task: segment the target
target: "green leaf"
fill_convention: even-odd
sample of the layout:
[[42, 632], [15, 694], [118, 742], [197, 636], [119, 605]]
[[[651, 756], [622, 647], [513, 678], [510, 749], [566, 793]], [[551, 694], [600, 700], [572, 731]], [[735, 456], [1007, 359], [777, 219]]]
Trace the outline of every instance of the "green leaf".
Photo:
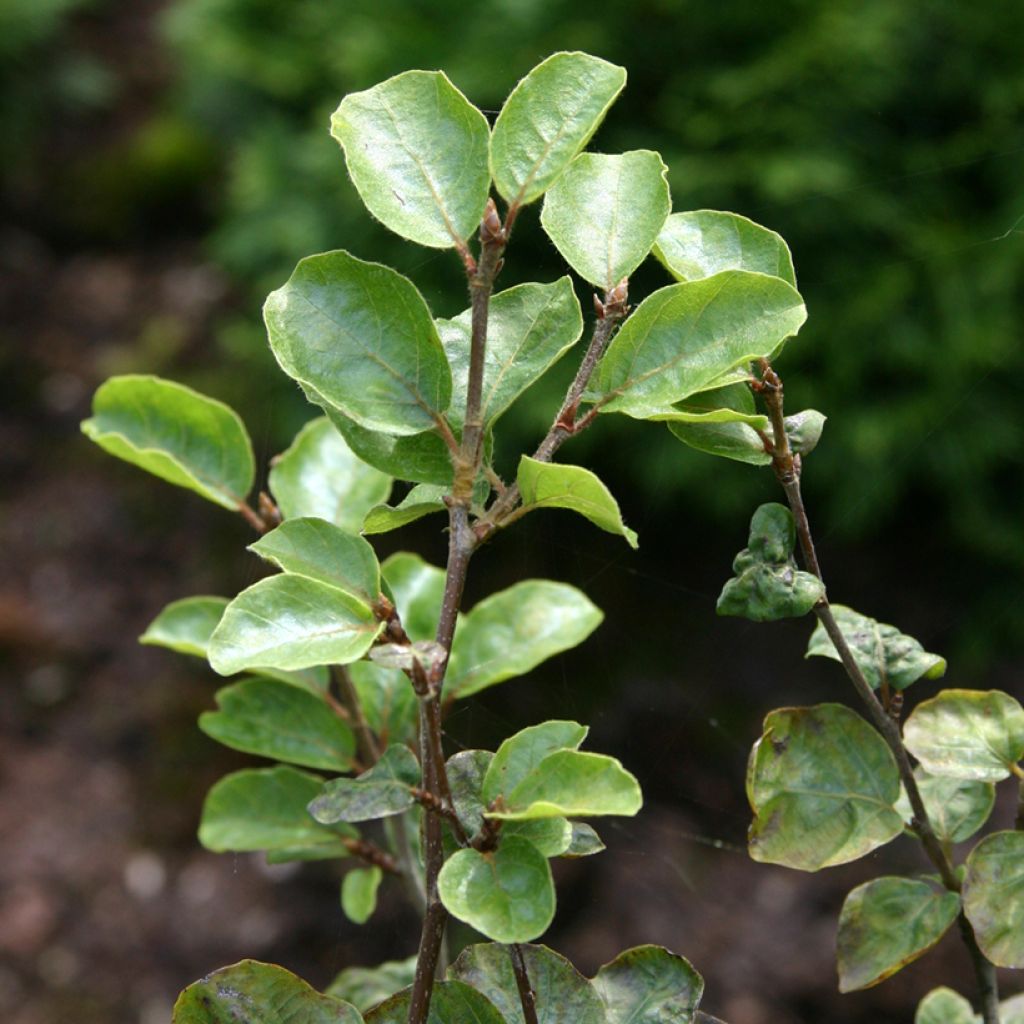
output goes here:
[[567, 858], [575, 858], [589, 856], [602, 852], [606, 847], [597, 832], [587, 823], [576, 821], [570, 822], [572, 830], [570, 845], [562, 855]]
[[219, 711], [203, 713], [198, 720], [200, 729], [214, 739], [233, 749], [303, 766], [344, 772], [350, 770], [355, 749], [355, 739], [351, 728], [334, 713], [322, 699], [286, 683], [270, 679], [253, 678], [222, 688], [216, 695]]
[[510, 794], [549, 754], [562, 749], [577, 750], [588, 734], [589, 728], [572, 721], [551, 720], [523, 729], [504, 741], [490, 760], [482, 784], [482, 803], [491, 804], [498, 796]]
[[606, 815], [634, 816], [643, 804], [639, 783], [616, 759], [603, 755], [572, 750], [558, 750], [546, 756], [508, 795], [503, 809], [488, 813], [489, 817], [507, 820], [527, 820], [560, 816], [583, 817]]
[[341, 892], [341, 903], [343, 911], [348, 919], [357, 924], [364, 924], [375, 911], [377, 900], [377, 892], [383, 875], [380, 867], [373, 866], [348, 870], [343, 880]]
[[459, 752], [447, 760], [446, 767], [454, 808], [460, 821], [468, 835], [472, 836], [479, 831], [483, 824], [485, 807], [482, 794], [486, 775], [495, 755], [489, 751], [472, 749]]
[[637, 534], [625, 526], [617, 503], [607, 488], [594, 473], [580, 467], [542, 462], [524, 455], [520, 461], [517, 477], [525, 511], [535, 508], [563, 508], [578, 512], [603, 530], [623, 536], [633, 549], [637, 548]]
[[237, 964], [223, 968], [192, 984], [181, 993], [173, 1009], [172, 1024], [337, 1024], [362, 1024], [362, 1018], [354, 1006], [328, 995], [320, 994], [300, 978], [280, 967], [251, 960], [244, 960]]
[[445, 685], [445, 696], [450, 699], [463, 698], [509, 678], [526, 673], [550, 657], [581, 643], [601, 622], [603, 615], [581, 592], [570, 586], [543, 580], [526, 580], [484, 599], [470, 611], [456, 629]]
[[402, 672], [383, 668], [364, 660], [350, 665], [348, 669], [366, 719], [370, 727], [379, 737], [382, 743], [411, 743], [415, 741], [418, 702], [409, 680]]
[[678, 281], [691, 281], [706, 278], [727, 270], [747, 270], [778, 277], [796, 288], [796, 278], [789, 248], [781, 236], [737, 214], [707, 210], [672, 214], [667, 218], [654, 246], [654, 255]]
[[380, 571], [374, 551], [367, 541], [320, 518], [299, 518], [288, 520], [249, 546], [250, 550], [284, 571], [324, 583], [342, 590], [369, 606], [380, 598]]
[[[458, 981], [444, 981], [433, 984], [429, 1011], [425, 1024], [505, 1024], [502, 1016], [483, 994]], [[412, 989], [407, 989], [391, 997], [371, 1010], [366, 1017], [366, 1024], [407, 1024]]]
[[[994, 808], [995, 786], [989, 782], [965, 780], [932, 775], [919, 765], [913, 772], [935, 834], [943, 841], [955, 843], [968, 839], [982, 827]], [[908, 825], [913, 821], [913, 811], [906, 793], [902, 792], [895, 808]]]
[[792, 451], [799, 455], [805, 455], [814, 450], [820, 439], [827, 417], [816, 410], [809, 409], [784, 418], [783, 424]]
[[416, 554], [400, 552], [389, 557], [382, 565], [382, 576], [390, 589], [403, 626], [412, 641], [434, 640], [437, 629], [445, 583], [445, 571], [426, 562]]
[[490, 185], [488, 158], [489, 131], [486, 119], [442, 72], [406, 71], [368, 90], [347, 95], [331, 118], [331, 133], [343, 148], [349, 173], [368, 210], [391, 230], [422, 245], [445, 249], [468, 239], [482, 219]]
[[438, 889], [442, 902], [451, 914], [493, 940], [506, 943], [530, 941], [543, 933], [551, 923], [555, 908], [555, 893], [548, 860], [527, 840], [513, 836], [503, 841], [496, 851], [483, 853], [471, 848], [461, 849], [446, 861], [438, 877]]
[[[940, 987], [930, 991], [919, 1004], [914, 1019], [914, 1024], [976, 1024], [976, 1018], [970, 1003], [956, 992], [947, 987]], [[1009, 1024], [1005, 1017], [1000, 1013], [1003, 1024]]]
[[321, 699], [330, 685], [330, 675], [329, 668], [325, 665], [320, 665], [297, 671], [286, 671], [263, 666], [259, 671], [260, 675], [281, 681], [311, 693]]
[[807, 316], [800, 294], [780, 279], [743, 271], [728, 271], [709, 279], [671, 285], [653, 293], [640, 304], [616, 334], [596, 369], [594, 390], [604, 412], [625, 412], [638, 417], [661, 410], [715, 384], [716, 378], [739, 364], [770, 355], [786, 338], [796, 333]]
[[904, 725], [904, 743], [930, 774], [954, 778], [996, 782], [1008, 777], [1016, 764], [1024, 755], [1024, 711], [1018, 701], [1001, 691], [980, 691], [957, 689], [948, 689], [916, 706]]
[[322, 791], [323, 779], [284, 765], [272, 768], [243, 770], [224, 777], [211, 788], [204, 803], [199, 831], [201, 845], [214, 852], [303, 849], [322, 849], [326, 855], [342, 857], [348, 854], [341, 840], [342, 836], [355, 836], [356, 832], [349, 827], [327, 828], [317, 823], [308, 813], [306, 805]]
[[755, 860], [810, 871], [849, 862], [890, 841], [902, 831], [903, 823], [893, 806], [899, 795], [899, 775], [893, 755], [880, 735], [853, 711], [838, 704], [824, 704], [809, 708], [789, 708], [773, 711], [765, 718], [764, 733], [752, 750], [747, 773], [747, 797], [756, 816], [749, 833], [750, 856]]
[[[534, 992], [537, 1024], [606, 1024], [602, 1001], [592, 986], [567, 959], [545, 946], [524, 944], [521, 951], [531, 988]], [[484, 994], [498, 1010], [506, 1024], [525, 1024], [520, 997], [509, 949], [495, 943], [481, 943], [466, 947], [448, 970], [447, 977], [465, 982]]]
[[625, 951], [599, 970], [592, 982], [605, 1003], [607, 1024], [691, 1024], [704, 989], [703, 979], [687, 960], [659, 946], [643, 945]]
[[[579, 338], [583, 329], [582, 313], [569, 276], [550, 284], [527, 283], [503, 291], [491, 297], [488, 318], [488, 332], [481, 400], [481, 421], [489, 428], [528, 387], [541, 377]], [[460, 430], [464, 420], [464, 407], [469, 371], [472, 311], [468, 309], [454, 319], [435, 321], [451, 367], [453, 379], [453, 402], [448, 414], [453, 425]]]
[[412, 282], [386, 266], [362, 261], [341, 250], [304, 258], [287, 283], [269, 296], [263, 310], [272, 350], [283, 370], [301, 384], [310, 386], [318, 398], [366, 428], [399, 436], [416, 434], [433, 428], [451, 401], [451, 374], [428, 307]]
[[[731, 384], [726, 386], [701, 392], [672, 407], [680, 411], [708, 417], [702, 421], [687, 421], [677, 420], [668, 422], [669, 429], [680, 441], [701, 452], [754, 465], [768, 465], [772, 461], [754, 427], [759, 424], [746, 421], [756, 418], [755, 402], [747, 384]], [[713, 422], [711, 414], [728, 408], [744, 417], [743, 421]], [[767, 430], [768, 425], [766, 420], [761, 429]]]
[[607, 292], [632, 274], [648, 255], [671, 209], [667, 170], [659, 154], [648, 150], [638, 150], [616, 155], [585, 153], [578, 155], [546, 194], [541, 219], [544, 229], [564, 259], [585, 280]]
[[444, 511], [445, 507], [442, 499], [447, 488], [426, 484], [418, 484], [395, 506], [378, 504], [367, 512], [362, 525], [362, 533], [367, 534], [378, 534], [392, 531], [435, 512]]
[[220, 623], [211, 637], [209, 651], [210, 665], [221, 675], [266, 667], [287, 670], [295, 670], [326, 664], [345, 664], [361, 658], [372, 645], [382, 627], [366, 605], [335, 587], [301, 576], [286, 574], [264, 579], [245, 590], [229, 604]]
[[139, 639], [140, 644], [164, 647], [177, 652], [206, 658], [209, 640], [229, 602], [226, 598], [211, 596], [196, 596], [175, 601], [167, 605], [146, 629]]
[[1001, 1002], [999, 1007], [1001, 1024], [1024, 1024], [1024, 992]]
[[188, 387], [153, 376], [131, 375], [110, 378], [97, 391], [93, 400], [93, 416], [80, 425], [86, 436], [112, 455], [129, 462], [173, 484], [187, 488], [228, 509], [237, 510], [252, 488], [255, 471], [251, 442], [241, 419], [227, 405], [198, 393]]
[[411, 751], [402, 744], [390, 745], [374, 766], [354, 779], [340, 778], [330, 780], [309, 804], [309, 812], [320, 824], [330, 824], [371, 820], [403, 812], [415, 803], [412, 788], [419, 785], [421, 777], [419, 764]]
[[403, 988], [413, 983], [417, 958], [414, 956], [400, 961], [388, 961], [371, 968], [351, 967], [342, 970], [327, 989], [326, 994], [345, 1000], [364, 1013]]
[[563, 855], [569, 848], [572, 842], [573, 833], [571, 824], [565, 817], [550, 817], [541, 819], [507, 822], [501, 832], [503, 841], [509, 837], [514, 836], [527, 840], [546, 857], [550, 858]]
[[306, 424], [286, 451], [273, 460], [269, 476], [269, 487], [285, 519], [313, 517], [329, 521], [349, 533], [358, 533], [367, 510], [387, 500], [391, 487], [390, 477], [360, 460], [326, 417], [319, 417]]
[[497, 190], [510, 204], [521, 205], [534, 201], [552, 184], [588, 142], [626, 82], [626, 70], [584, 53], [565, 52], [552, 55], [532, 70], [516, 87], [506, 101], [493, 128], [490, 146], [490, 166]]
[[[902, 690], [921, 678], [935, 679], [945, 674], [947, 663], [940, 656], [924, 651], [920, 643], [891, 625], [879, 622], [842, 605], [832, 604], [831, 609], [859, 667], [872, 687], [878, 689], [884, 679], [893, 689]], [[806, 657], [825, 656], [837, 661], [842, 661], [823, 626], [819, 622], [809, 641]]]
[[974, 930], [979, 946], [987, 958], [998, 967], [1024, 968], [1024, 831], [1003, 831], [989, 835], [978, 844], [967, 858], [963, 892], [964, 911]]
[[921, 956], [942, 938], [959, 913], [960, 902], [958, 894], [939, 889], [926, 882], [898, 877], [883, 877], [859, 886], [848, 894], [840, 914], [837, 942], [837, 956], [840, 991], [844, 993], [868, 988], [881, 982]]
[[760, 505], [751, 519], [748, 546], [736, 556], [732, 567], [737, 576], [728, 581], [719, 596], [716, 608], [718, 614], [743, 617], [756, 621], [769, 621], [806, 615], [825, 594], [823, 583], [813, 574], [799, 570], [793, 557], [796, 533], [793, 517], [789, 509], [777, 502]]

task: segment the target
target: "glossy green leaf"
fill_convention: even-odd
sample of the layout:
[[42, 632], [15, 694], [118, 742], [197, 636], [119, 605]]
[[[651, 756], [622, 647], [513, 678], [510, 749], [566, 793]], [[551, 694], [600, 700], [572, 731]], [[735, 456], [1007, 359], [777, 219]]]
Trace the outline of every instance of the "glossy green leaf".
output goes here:
[[565, 52], [552, 55], [532, 70], [516, 87], [506, 101], [493, 128], [490, 146], [490, 166], [497, 190], [510, 204], [527, 204], [538, 198], [558, 177], [588, 142], [626, 82], [626, 70], [584, 53]]
[[354, 734], [348, 724], [340, 719], [323, 700], [291, 685], [273, 679], [253, 678], [222, 688], [216, 696], [219, 711], [202, 713], [199, 719], [199, 728], [214, 739], [233, 749], [307, 767], [345, 772], [351, 769], [355, 746]]
[[391, 477], [360, 460], [326, 417], [319, 417], [306, 424], [286, 451], [273, 460], [269, 476], [269, 488], [285, 518], [313, 517], [328, 521], [351, 534], [359, 532], [363, 518], [369, 509], [387, 500], [391, 487]]
[[718, 614], [743, 617], [756, 621], [770, 621], [788, 617], [799, 617], [808, 613], [825, 595], [824, 585], [815, 575], [798, 569], [793, 554], [796, 533], [793, 517], [788, 508], [778, 503], [766, 503], [756, 510], [751, 521], [748, 546], [737, 555], [732, 567], [737, 576], [727, 582], [718, 599], [716, 609]]
[[544, 758], [507, 796], [502, 810], [490, 812], [488, 816], [506, 820], [526, 820], [555, 817], [585, 817], [605, 815], [634, 816], [643, 804], [639, 783], [616, 759], [603, 755], [572, 750], [557, 750]]
[[[582, 314], [570, 278], [566, 276], [551, 284], [527, 283], [500, 292], [491, 297], [488, 318], [488, 333], [481, 398], [481, 419], [486, 426], [491, 426], [527, 388], [542, 376], [580, 337], [583, 327]], [[462, 427], [470, 361], [472, 310], [467, 309], [453, 320], [437, 320], [436, 325], [451, 367], [453, 379], [453, 401], [448, 417], [458, 429]]]
[[820, 439], [827, 417], [823, 414], [813, 409], [808, 409], [784, 418], [784, 426], [791, 449], [795, 454], [805, 455], [814, 450]]
[[446, 767], [454, 808], [462, 826], [470, 837], [478, 832], [483, 824], [483, 816], [486, 808], [483, 797], [484, 780], [495, 755], [489, 751], [472, 749], [459, 752], [447, 760]]
[[399, 552], [389, 557], [382, 565], [382, 575], [392, 594], [404, 628], [412, 641], [433, 640], [436, 633], [445, 583], [445, 571], [426, 562], [420, 556], [406, 552]]
[[[444, 981], [433, 984], [429, 1010], [425, 1024], [505, 1024], [501, 1015], [483, 994], [459, 981]], [[411, 989], [407, 989], [389, 998], [368, 1012], [365, 1019], [366, 1024], [408, 1024]]]
[[331, 118], [331, 133], [342, 146], [351, 178], [369, 211], [392, 231], [426, 246], [445, 249], [469, 238], [482, 218], [490, 186], [488, 159], [489, 129], [485, 118], [441, 71], [406, 71], [368, 90], [347, 95]]
[[611, 493], [595, 474], [581, 467], [539, 461], [524, 455], [521, 459], [517, 475], [517, 482], [522, 493], [523, 509], [544, 508], [565, 508], [579, 513], [602, 529], [623, 536], [633, 549], [637, 547], [637, 534], [625, 526], [617, 503]]
[[[772, 461], [752, 423], [743, 421], [711, 422], [709, 414], [725, 408], [752, 418], [756, 415], [755, 402], [747, 384], [731, 384], [727, 386], [700, 392], [673, 407], [681, 411], [709, 416], [708, 420], [700, 421], [673, 420], [668, 422], [669, 429], [680, 441], [701, 452], [754, 465], [768, 465]], [[766, 420], [761, 429], [768, 430]]]
[[300, 262], [287, 283], [268, 297], [264, 311], [271, 347], [282, 369], [301, 384], [309, 385], [320, 399], [368, 429], [400, 436], [431, 430], [451, 401], [451, 373], [428, 307], [411, 281], [386, 266], [362, 261], [340, 250], [309, 257]]
[[1003, 831], [989, 835], [978, 844], [967, 858], [963, 892], [964, 911], [972, 926], [981, 950], [991, 962], [1001, 967], [1024, 968], [1024, 831]]
[[[953, 843], [962, 842], [976, 833], [988, 819], [994, 806], [995, 788], [991, 782], [967, 780], [932, 775], [920, 766], [915, 769], [914, 775], [934, 831], [941, 840]], [[902, 792], [896, 808], [908, 825], [913, 821], [913, 811], [906, 793]]]
[[528, 942], [542, 934], [550, 924], [555, 911], [555, 893], [548, 859], [525, 839], [510, 837], [501, 843], [497, 850], [485, 853], [469, 848], [459, 850], [445, 862], [438, 879], [438, 889], [442, 902], [451, 914], [497, 942]]
[[654, 245], [654, 254], [677, 280], [688, 281], [706, 278], [727, 270], [747, 270], [781, 278], [796, 288], [796, 278], [789, 248], [781, 236], [737, 214], [707, 210], [671, 214], [667, 219]]
[[526, 580], [481, 601], [464, 618], [456, 630], [445, 685], [445, 695], [449, 698], [463, 698], [509, 678], [524, 674], [552, 656], [580, 644], [601, 622], [603, 615], [580, 591], [571, 586], [544, 580]]
[[400, 961], [388, 961], [373, 967], [350, 967], [341, 971], [327, 989], [326, 994], [345, 1000], [364, 1013], [400, 990], [413, 983], [417, 958], [414, 956]]
[[[963, 997], [951, 989], [945, 986], [931, 990], [918, 1005], [913, 1024], [976, 1024], [976, 1018], [970, 1003]], [[1009, 1023], [1000, 1014], [1004, 1024]]]
[[386, 669], [365, 661], [350, 664], [348, 669], [365, 717], [370, 727], [379, 737], [382, 743], [411, 743], [415, 740], [418, 702], [408, 677], [400, 671]]
[[570, 845], [562, 855], [568, 858], [575, 858], [589, 856], [602, 852], [607, 847], [593, 827], [584, 822], [572, 821], [570, 823], [572, 830]]
[[342, 590], [368, 605], [377, 601], [380, 596], [380, 572], [375, 553], [367, 541], [320, 518], [299, 518], [286, 521], [251, 545], [249, 549], [286, 572], [319, 581]]
[[259, 674], [265, 677], [275, 679], [309, 692], [321, 699], [330, 684], [330, 672], [326, 664], [296, 671], [285, 671], [264, 666], [260, 668]]
[[503, 741], [489, 762], [482, 784], [482, 802], [489, 805], [500, 795], [509, 794], [552, 752], [564, 749], [577, 750], [589, 732], [589, 728], [572, 721], [551, 720], [525, 728]]
[[250, 960], [244, 960], [237, 964], [223, 968], [192, 984], [181, 993], [173, 1009], [172, 1024], [300, 1024], [362, 1024], [362, 1018], [355, 1007], [332, 996], [319, 993], [298, 977], [281, 967]]
[[139, 639], [140, 644], [164, 647], [177, 652], [206, 658], [210, 637], [218, 624], [229, 602], [226, 598], [211, 596], [196, 596], [175, 601], [167, 605], [146, 629]]
[[[902, 690], [921, 678], [934, 679], [944, 675], [947, 665], [945, 659], [925, 651], [918, 641], [902, 633], [894, 626], [879, 622], [842, 605], [832, 604], [832, 611], [859, 667], [872, 687], [877, 689], [884, 679], [893, 689]], [[806, 656], [825, 656], [837, 661], [841, 660], [823, 626], [818, 623], [809, 641]]]
[[371, 867], [351, 869], [346, 874], [343, 880], [341, 892], [341, 903], [343, 911], [348, 919], [357, 924], [364, 924], [375, 911], [377, 900], [377, 892], [383, 875], [380, 867], [372, 866]]
[[355, 836], [355, 831], [347, 827], [327, 828], [317, 823], [307, 811], [307, 804], [321, 792], [323, 779], [284, 765], [272, 768], [244, 770], [225, 776], [211, 788], [204, 803], [198, 838], [204, 847], [214, 852], [294, 849], [298, 848], [330, 850], [332, 856], [347, 856], [347, 851], [341, 841], [341, 836]]
[[624, 412], [641, 417], [650, 411], [657, 412], [711, 386], [724, 372], [753, 359], [770, 355], [786, 338], [796, 333], [806, 318], [806, 311], [798, 293], [781, 279], [743, 271], [729, 271], [704, 280], [671, 285], [653, 293], [638, 306], [614, 337], [595, 372], [594, 393], [602, 403], [602, 412]]
[[506, 822], [501, 833], [503, 841], [510, 837], [514, 836], [527, 840], [546, 857], [550, 858], [563, 855], [571, 846], [573, 835], [572, 824], [565, 817], [549, 817], [532, 820], [513, 821]]
[[186, 386], [152, 376], [129, 375], [110, 378], [94, 393], [92, 417], [81, 424], [82, 431], [104, 450], [171, 483], [189, 489], [230, 510], [237, 510], [252, 488], [255, 473], [252, 446], [242, 421], [227, 405], [200, 394]]
[[577, 156], [562, 175], [550, 187], [545, 197], [541, 218], [544, 229], [564, 259], [585, 280], [606, 292], [632, 275], [648, 255], [671, 209], [667, 170], [659, 154], [648, 150], [638, 150], [616, 155], [585, 153]]
[[938, 942], [955, 920], [960, 908], [959, 896], [925, 882], [901, 877], [883, 877], [861, 885], [848, 894], [840, 914], [837, 941], [837, 957], [840, 992], [850, 992], [876, 985], [919, 957]]
[[426, 484], [418, 484], [395, 506], [378, 504], [367, 512], [362, 525], [362, 533], [367, 534], [378, 534], [392, 531], [433, 513], [446, 510], [442, 498], [447, 488]]
[[390, 745], [374, 766], [355, 778], [339, 778], [329, 781], [309, 805], [309, 811], [315, 820], [323, 824], [366, 821], [401, 813], [413, 805], [415, 800], [411, 789], [419, 785], [421, 777], [419, 764], [411, 751], [403, 744]]
[[[524, 944], [520, 948], [531, 988], [534, 992], [537, 1024], [606, 1024], [602, 1000], [591, 985], [567, 959], [543, 945]], [[466, 947], [448, 970], [448, 977], [465, 982], [484, 994], [499, 1011], [506, 1024], [525, 1024], [520, 997], [509, 949], [496, 943], [481, 943]]]
[[851, 861], [890, 841], [902, 831], [903, 822], [893, 806], [899, 795], [899, 776], [893, 755], [880, 735], [852, 710], [838, 704], [824, 704], [809, 708], [789, 708], [773, 711], [765, 718], [764, 733], [752, 750], [747, 773], [747, 797], [756, 816], [749, 833], [750, 856], [755, 860], [811, 871]]
[[325, 664], [344, 664], [357, 660], [367, 652], [382, 628], [367, 605], [335, 587], [301, 576], [286, 574], [264, 579], [245, 590], [230, 603], [210, 640], [209, 655], [211, 667], [221, 675], [265, 667], [294, 670]]
[[1014, 766], [1024, 755], [1024, 711], [1018, 701], [1001, 691], [983, 691], [948, 689], [916, 706], [904, 725], [904, 743], [930, 774], [954, 778], [996, 782], [1009, 776]]
[[592, 981], [605, 1003], [607, 1024], [690, 1024], [693, 1020], [704, 989], [703, 979], [687, 960], [656, 945], [643, 945], [625, 951], [600, 969]]

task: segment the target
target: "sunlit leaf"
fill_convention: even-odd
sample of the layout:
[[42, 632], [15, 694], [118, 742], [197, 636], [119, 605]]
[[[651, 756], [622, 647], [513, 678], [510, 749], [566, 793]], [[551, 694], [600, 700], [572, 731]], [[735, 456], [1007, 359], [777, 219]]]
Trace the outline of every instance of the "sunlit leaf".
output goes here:
[[959, 896], [925, 882], [901, 877], [883, 877], [861, 885], [848, 894], [840, 914], [837, 942], [837, 956], [840, 992], [848, 992], [871, 987], [886, 979], [922, 955], [939, 941], [955, 920], [960, 908]]
[[300, 261], [288, 282], [269, 296], [263, 309], [272, 350], [283, 370], [301, 384], [309, 385], [320, 399], [368, 429], [396, 435], [411, 435], [432, 429], [451, 399], [451, 371], [424, 299], [409, 280], [388, 267], [362, 261], [340, 250], [309, 257]]
[[140, 644], [164, 647], [177, 652], [206, 658], [210, 638], [229, 602], [226, 598], [211, 596], [196, 596], [175, 601], [167, 605], [146, 629], [139, 639]]
[[978, 844], [967, 858], [963, 892], [964, 910], [973, 928], [981, 950], [991, 962], [1001, 967], [1024, 968], [1024, 831], [1002, 831], [987, 836]]
[[447, 488], [426, 484], [418, 484], [395, 506], [379, 504], [370, 509], [366, 514], [362, 525], [362, 533], [367, 534], [376, 534], [389, 532], [415, 521], [425, 516], [446, 509], [442, 498]]
[[[756, 406], [749, 387], [745, 384], [731, 384], [726, 386], [700, 392], [672, 408], [709, 418], [702, 421], [673, 420], [668, 422], [669, 429], [680, 441], [701, 452], [754, 465], [767, 465], [772, 461], [755, 429], [755, 425], [745, 421], [711, 422], [710, 414], [724, 408], [752, 418], [756, 415]], [[766, 430], [768, 426], [766, 419], [759, 429]]]
[[572, 842], [573, 832], [571, 823], [565, 817], [548, 817], [531, 820], [513, 821], [506, 822], [502, 829], [503, 841], [510, 837], [514, 836], [527, 840], [546, 857], [550, 858], [563, 855], [569, 848]]
[[510, 204], [527, 204], [542, 195], [588, 142], [626, 82], [626, 70], [584, 53], [564, 52], [552, 55], [532, 70], [516, 87], [506, 101], [494, 126], [490, 146], [490, 166], [497, 190]]
[[93, 416], [82, 423], [82, 431], [104, 450], [171, 483], [186, 488], [226, 508], [236, 511], [252, 488], [255, 473], [252, 446], [242, 421], [228, 406], [177, 383], [146, 375], [128, 375], [109, 378], [96, 392], [93, 399]]
[[386, 500], [391, 490], [391, 478], [359, 459], [326, 417], [319, 417], [306, 424], [286, 451], [273, 460], [269, 476], [269, 487], [285, 519], [314, 517], [328, 521], [350, 533], [359, 533], [363, 518], [369, 509]]
[[[832, 612], [857, 663], [869, 683], [877, 689], [884, 680], [895, 690], [902, 690], [921, 678], [933, 679], [943, 676], [947, 667], [945, 659], [925, 651], [918, 641], [888, 624], [878, 622], [845, 606], [832, 604]], [[824, 627], [818, 623], [810, 639], [806, 656], [825, 656], [837, 661], [841, 660]]]
[[416, 802], [411, 790], [420, 783], [420, 767], [413, 753], [403, 745], [393, 743], [370, 769], [355, 778], [339, 778], [330, 780], [309, 804], [309, 811], [315, 820], [323, 824], [366, 821], [401, 813]]
[[893, 806], [899, 795], [899, 776], [893, 755], [880, 735], [850, 709], [833, 703], [809, 708], [789, 708], [773, 711], [765, 718], [764, 733], [752, 750], [747, 773], [747, 797], [756, 816], [749, 833], [749, 848], [752, 859], [809, 871], [852, 861], [888, 842], [902, 831], [903, 822]]
[[703, 979], [687, 960], [659, 946], [645, 945], [626, 950], [599, 970], [592, 982], [605, 1003], [607, 1024], [691, 1024], [704, 989]]
[[490, 804], [500, 795], [509, 794], [539, 765], [548, 754], [564, 749], [577, 750], [589, 732], [588, 727], [572, 721], [550, 720], [523, 729], [504, 741], [489, 761], [482, 784], [482, 799], [484, 804]]

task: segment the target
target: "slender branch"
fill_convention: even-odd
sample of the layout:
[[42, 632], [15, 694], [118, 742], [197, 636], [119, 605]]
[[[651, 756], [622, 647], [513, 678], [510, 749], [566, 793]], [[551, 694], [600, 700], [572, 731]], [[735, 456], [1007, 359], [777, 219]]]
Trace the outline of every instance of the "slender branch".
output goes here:
[[538, 1024], [535, 993], [532, 987], [520, 944], [516, 943], [508, 946], [521, 1003], [525, 1024]]
[[[900, 777], [913, 809], [913, 828], [947, 889], [959, 894], [961, 887], [952, 863], [936, 834], [925, 806], [897, 723], [879, 700], [856, 660], [835, 618], [827, 597], [823, 596], [813, 610], [836, 649], [847, 675], [894, 756]], [[784, 421], [782, 380], [766, 360], [761, 360], [762, 378], [760, 386], [773, 428], [771, 451], [774, 470], [783, 488], [793, 515], [804, 561], [808, 569], [824, 582], [800, 488], [800, 459], [791, 451]], [[971, 925], [962, 912], [958, 920], [961, 933], [974, 967], [982, 1000], [984, 1024], [999, 1024], [997, 979], [994, 966], [985, 958], [978, 945]]]
[[237, 510], [251, 527], [252, 526], [261, 535], [267, 533], [272, 527], [265, 521], [263, 517], [244, 500], [239, 500]]
[[364, 839], [343, 837], [341, 841], [347, 850], [354, 856], [373, 866], [378, 867], [386, 873], [401, 876], [403, 872], [396, 858], [378, 846]]
[[[1015, 830], [1024, 831], [1024, 777], [1019, 777], [1018, 800], [1018, 804], [1015, 822]], [[1014, 765], [1014, 768], [1019, 770], [1018, 766]]]

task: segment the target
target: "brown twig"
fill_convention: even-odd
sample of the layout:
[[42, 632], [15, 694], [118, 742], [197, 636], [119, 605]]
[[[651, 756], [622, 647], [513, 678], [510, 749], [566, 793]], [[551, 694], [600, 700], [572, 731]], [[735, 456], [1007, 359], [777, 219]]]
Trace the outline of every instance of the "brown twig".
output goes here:
[[521, 945], [517, 943], [508, 947], [512, 963], [521, 1004], [525, 1024], [538, 1024], [538, 1019], [536, 1007], [536, 996], [531, 984]]
[[380, 868], [384, 872], [401, 877], [403, 872], [395, 857], [375, 844], [364, 839], [344, 837], [341, 841], [347, 850], [354, 856], [373, 866]]

